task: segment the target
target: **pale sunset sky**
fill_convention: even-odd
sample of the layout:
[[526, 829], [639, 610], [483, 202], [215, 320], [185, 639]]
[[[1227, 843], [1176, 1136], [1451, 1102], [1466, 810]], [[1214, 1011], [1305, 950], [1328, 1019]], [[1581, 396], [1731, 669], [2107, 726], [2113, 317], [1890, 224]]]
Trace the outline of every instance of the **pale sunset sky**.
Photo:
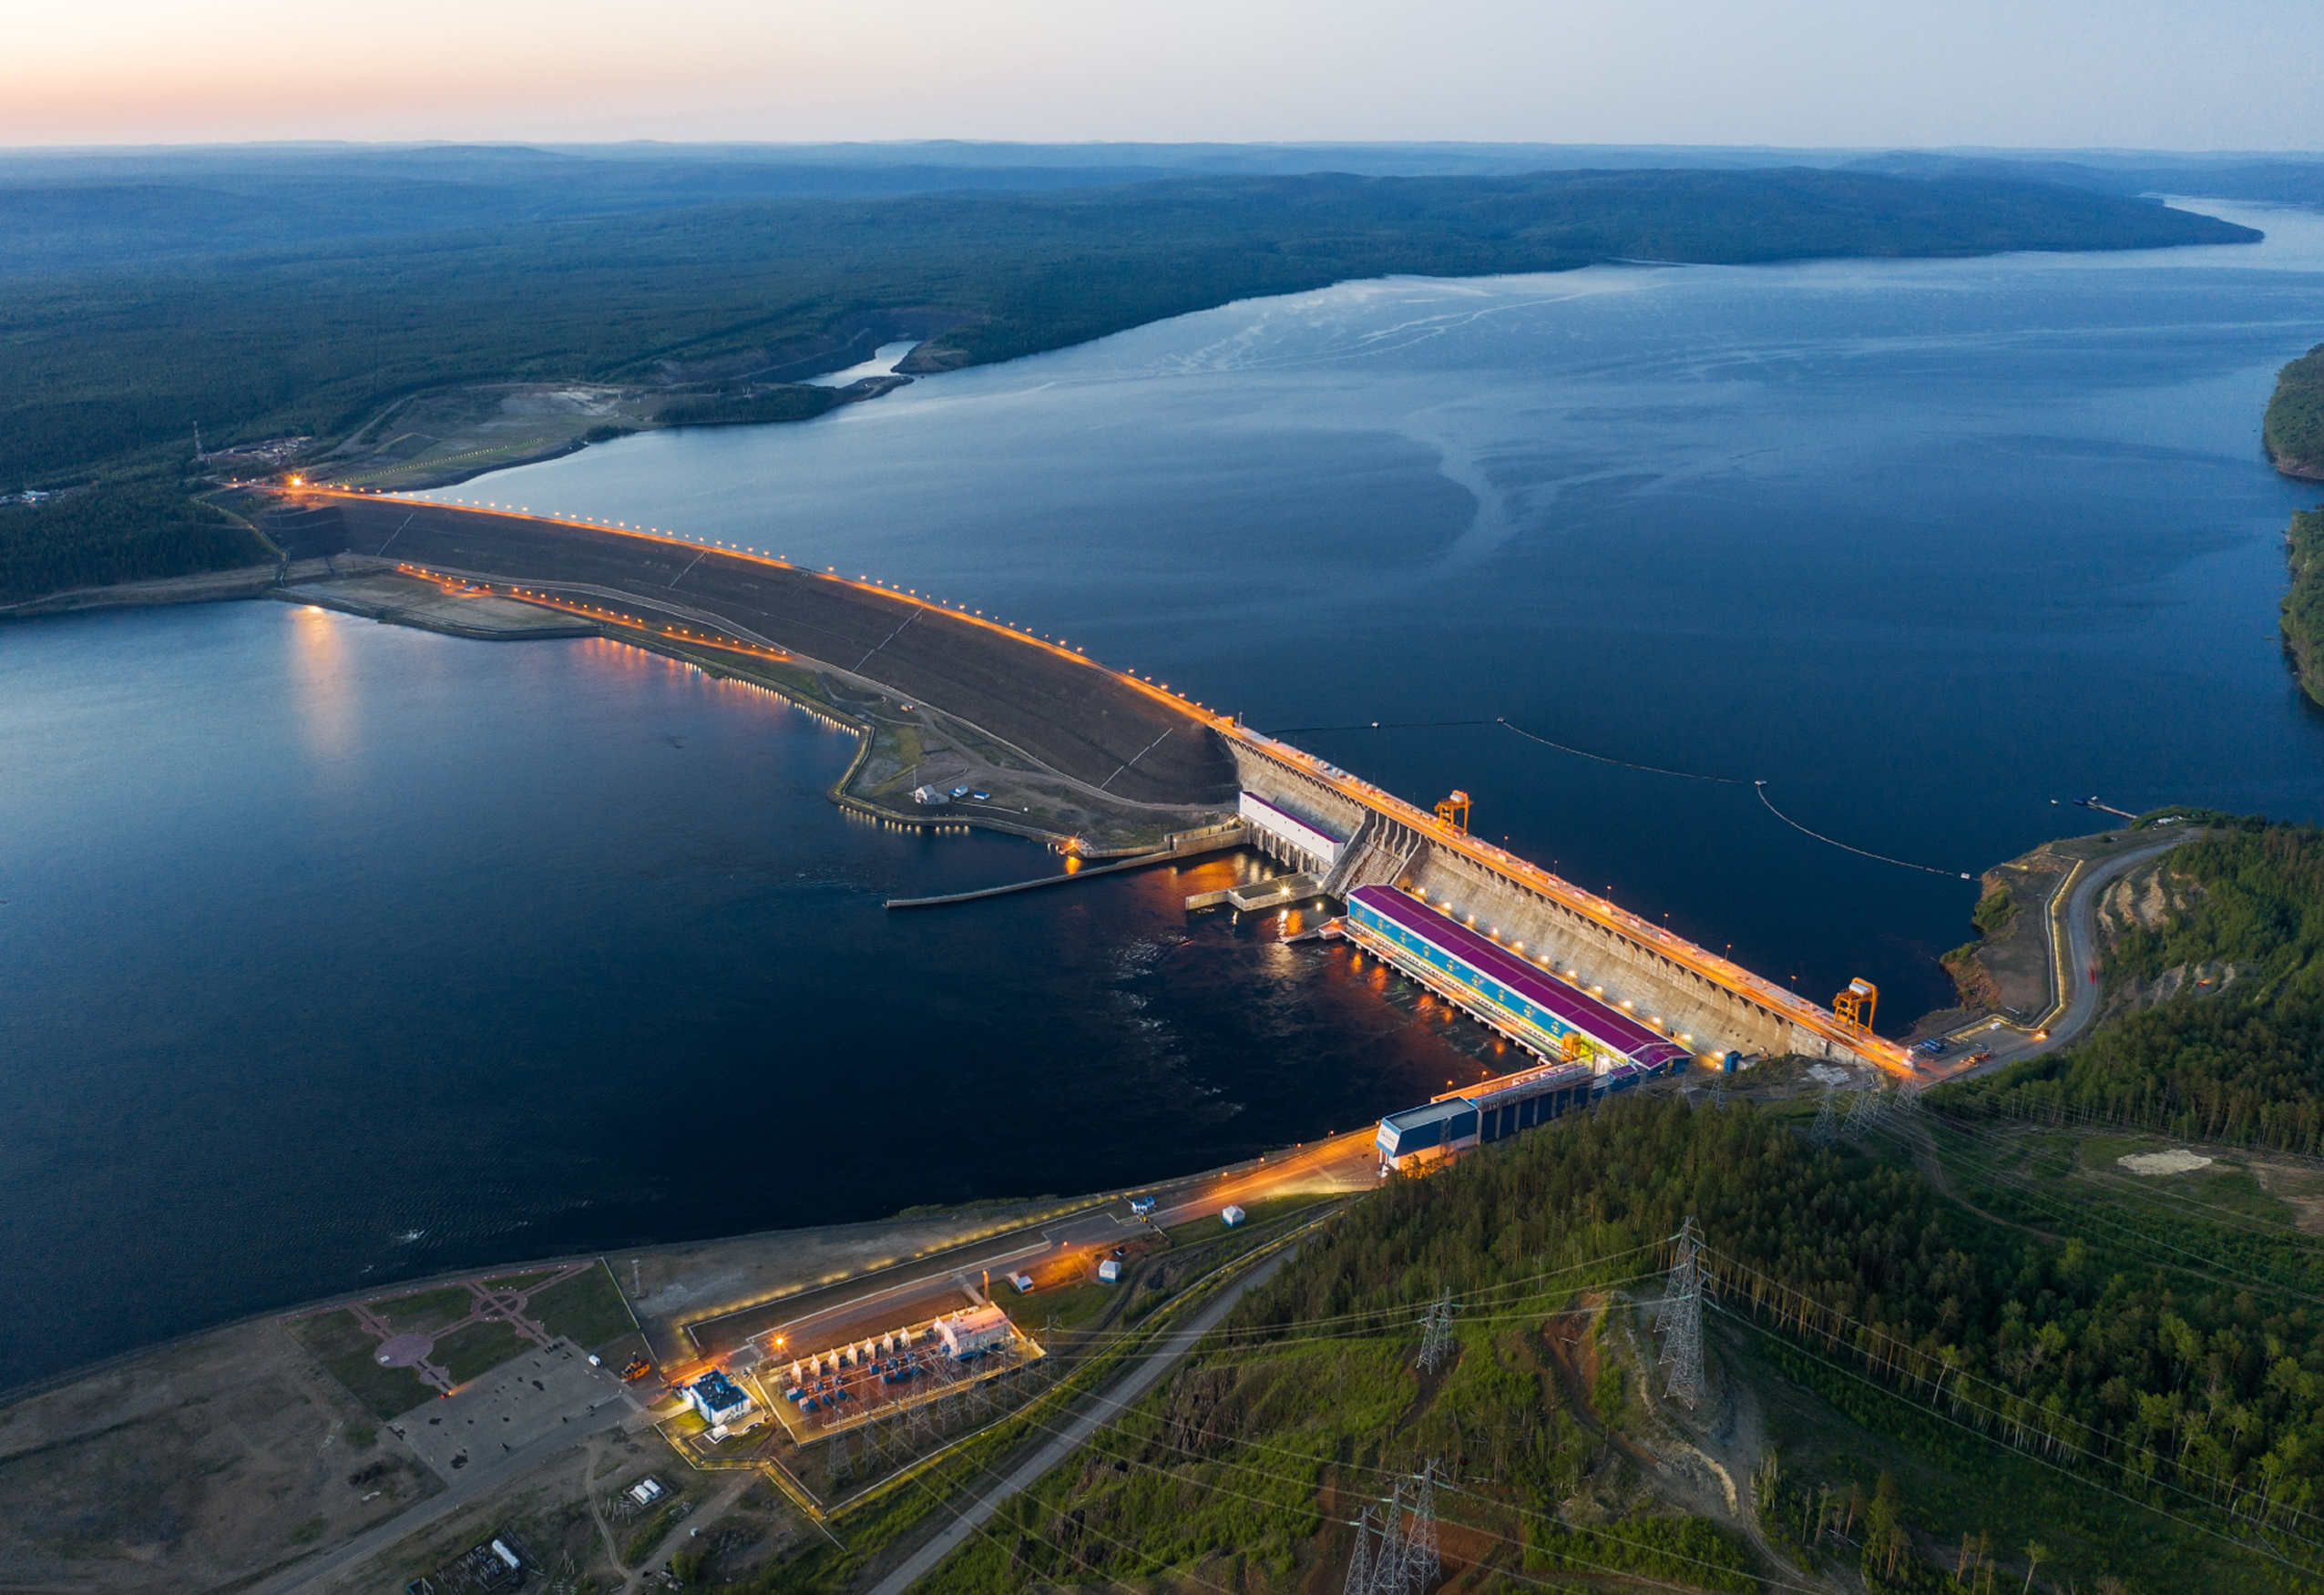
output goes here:
[[1947, 0], [1944, 5], [1865, 0], [1181, 0], [1137, 5], [1087, 0], [403, 0], [394, 6], [282, 0], [77, 0], [11, 8], [0, 146], [307, 139], [630, 139], [1360, 140], [2287, 149], [2324, 146], [2324, 4], [2315, 0]]

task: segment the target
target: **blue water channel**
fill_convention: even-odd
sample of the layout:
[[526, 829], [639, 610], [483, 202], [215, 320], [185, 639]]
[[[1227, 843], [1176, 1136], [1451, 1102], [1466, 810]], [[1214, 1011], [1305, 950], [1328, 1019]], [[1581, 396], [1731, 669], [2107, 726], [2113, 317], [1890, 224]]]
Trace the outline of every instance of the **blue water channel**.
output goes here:
[[[1736, 782], [1700, 782], [1582, 759], [1487, 725], [1301, 731], [1292, 739], [1418, 801], [1465, 787], [1479, 830], [1819, 997], [1858, 973], [1881, 984], [1889, 1028], [1948, 995], [1933, 955], [1966, 938], [1971, 872], [2091, 819], [2053, 798], [2324, 814], [2324, 725], [2293, 690], [2273, 633], [2286, 516], [2318, 497], [2265, 465], [2257, 427], [2275, 367], [2324, 336], [2324, 218], [2206, 205], [2269, 231], [2264, 246], [2130, 255], [1592, 271], [1480, 282], [1380, 281], [1225, 308], [1009, 366], [942, 375], [803, 425], [633, 437], [442, 494], [641, 522], [896, 580], [1062, 636], [1272, 729], [1507, 719], [1560, 742]], [[464, 642], [271, 603], [47, 619], [0, 629], [0, 1248], [37, 1264], [0, 1273], [1, 1384], [303, 1297], [474, 1263], [892, 1212], [911, 1203], [1069, 1191], [1200, 1166], [1363, 1120], [1492, 1063], [1475, 1034], [1259, 927], [1183, 921], [1177, 900], [1238, 866], [1124, 878], [940, 915], [888, 915], [882, 899], [1040, 874], [1049, 855], [1011, 838], [909, 835], [845, 818], [822, 798], [851, 744], [767, 696], [613, 644]], [[1926, 872], [1845, 853], [1784, 826], [1758, 803], [1753, 780], [1801, 823]]]

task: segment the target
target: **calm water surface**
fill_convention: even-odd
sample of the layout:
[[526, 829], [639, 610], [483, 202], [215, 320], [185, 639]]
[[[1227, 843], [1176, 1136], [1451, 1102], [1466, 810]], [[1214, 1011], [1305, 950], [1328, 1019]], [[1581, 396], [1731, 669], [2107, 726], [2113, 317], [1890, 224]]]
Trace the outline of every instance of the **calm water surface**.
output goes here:
[[2134, 813], [2174, 800], [2302, 819], [2324, 814], [2324, 726], [2289, 681], [2275, 631], [2286, 519], [2319, 496], [2268, 468], [2257, 430], [2276, 368], [2324, 337], [2324, 216], [2205, 201], [2199, 207], [2266, 230], [2264, 245], [2122, 254], [1732, 268], [1618, 268], [1484, 281], [1387, 281], [1235, 305], [1007, 366], [946, 375], [804, 425], [642, 435], [442, 494], [650, 523], [884, 578], [1035, 625], [1272, 729], [1506, 717], [1547, 737], [1639, 762], [1768, 782], [1772, 801], [1812, 829], [1938, 874], [1854, 858], [1782, 827], [1744, 786], [1686, 782], [1574, 759], [1493, 727], [1301, 734], [1295, 740], [1418, 802], [1470, 791], [1478, 829], [1819, 997], [1860, 974], [1882, 986], [1888, 1019], [1903, 1023], [1950, 994], [1933, 956], [1966, 938], [1971, 873], [2092, 819], [2052, 802], [2094, 794]]
[[[763, 696], [609, 644], [477, 645], [279, 606], [251, 604], [19, 625], [0, 642], [0, 1247], [36, 1264], [0, 1274], [1, 1382], [313, 1293], [509, 1256], [888, 1212], [912, 1202], [1069, 1190], [1194, 1166], [1360, 1120], [1474, 1066], [1450, 1037], [1317, 956], [1176, 911], [1198, 880], [1153, 874], [940, 915], [886, 915], [881, 899], [1036, 874], [1048, 855], [1006, 838], [916, 838], [845, 819], [821, 798], [850, 744]], [[1008, 367], [945, 375], [802, 426], [647, 435], [445, 494], [640, 521], [881, 576], [1036, 625], [1275, 728], [1495, 718], [1631, 761], [1748, 778], [1817, 831], [1944, 871], [1975, 870], [2087, 818], [2050, 800], [2094, 793], [2133, 811], [2174, 799], [2307, 819], [2324, 813], [2324, 728], [2291, 688], [2273, 633], [2286, 516], [2316, 498], [2265, 466], [2257, 425], [2275, 368], [2324, 333], [2324, 220], [2206, 205], [2269, 230], [2265, 246], [2114, 257], [1593, 271], [1483, 282], [1385, 281], [1229, 307]], [[1781, 826], [1741, 787], [1582, 762], [1490, 726], [1301, 733], [1302, 743], [1421, 802], [1466, 787], [1482, 830], [1818, 996], [1867, 974], [1899, 1022], [1946, 995], [1932, 954], [1966, 938], [1970, 884], [1841, 853]]]
[[445, 1266], [604, 1244], [879, 1215], [916, 1203], [1078, 1190], [1220, 1162], [1435, 1090], [1480, 1045], [1254, 931], [1184, 922], [1182, 895], [1234, 879], [1231, 861], [995, 904], [968, 915], [887, 915], [886, 897], [1052, 872], [1054, 857], [1015, 838], [921, 837], [845, 817], [824, 798], [854, 742], [764, 694], [611, 642], [463, 642], [311, 609], [250, 603], [70, 619], [7, 631], [0, 742], [20, 755], [0, 766], [0, 1328], [8, 1382], [227, 1316]]

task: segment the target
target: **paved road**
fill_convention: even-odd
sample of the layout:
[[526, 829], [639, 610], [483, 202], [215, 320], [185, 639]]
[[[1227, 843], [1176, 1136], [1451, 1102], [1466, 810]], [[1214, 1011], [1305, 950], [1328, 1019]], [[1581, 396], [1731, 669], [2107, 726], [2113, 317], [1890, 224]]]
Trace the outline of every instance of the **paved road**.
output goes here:
[[[886, 1302], [964, 1276], [972, 1281], [988, 1269], [998, 1277], [1011, 1267], [1066, 1249], [1115, 1246], [1146, 1231], [1147, 1224], [1127, 1215], [1127, 1202], [1118, 1201], [1050, 1222], [982, 1240], [795, 1298], [691, 1322], [700, 1353], [663, 1367], [667, 1377], [681, 1382], [714, 1359], [734, 1351], [747, 1334], [779, 1329], [797, 1343], [817, 1320], [852, 1316]], [[1251, 1203], [1291, 1191], [1354, 1192], [1375, 1187], [1378, 1162], [1373, 1125], [1266, 1156], [1265, 1160], [1151, 1188], [1158, 1204], [1150, 1222], [1160, 1229], [1210, 1216], [1230, 1202]], [[1038, 1317], [1040, 1297], [1027, 1303], [1028, 1313]], [[1004, 1306], [1017, 1299], [1002, 1290]]]
[[1182, 1328], [1169, 1333], [1106, 1392], [994, 1488], [955, 1515], [955, 1519], [875, 1586], [871, 1595], [900, 1595], [967, 1540], [1008, 1500], [1032, 1486], [1068, 1457], [1100, 1427], [1133, 1404], [1228, 1314], [1245, 1291], [1267, 1279], [1288, 1259], [1295, 1248], [1280, 1252], [1231, 1287]]
[[2176, 830], [2164, 840], [2120, 854], [2085, 868], [2075, 879], [2065, 906], [2064, 917], [2068, 939], [2063, 966], [2057, 968], [2057, 948], [2051, 948], [2055, 976], [2066, 983], [2063, 1012], [2055, 1014], [2042, 1040], [2019, 1030], [1988, 1028], [1993, 1021], [1981, 1021], [1979, 1028], [1968, 1033], [1992, 1048], [1995, 1056], [1987, 1063], [1944, 1079], [1966, 1079], [1997, 1070], [2019, 1060], [2062, 1048], [2091, 1026], [2097, 1016], [2103, 987], [2088, 978], [2088, 971], [2096, 960], [2095, 905], [2104, 890], [2124, 874], [2201, 833], [2194, 829]]

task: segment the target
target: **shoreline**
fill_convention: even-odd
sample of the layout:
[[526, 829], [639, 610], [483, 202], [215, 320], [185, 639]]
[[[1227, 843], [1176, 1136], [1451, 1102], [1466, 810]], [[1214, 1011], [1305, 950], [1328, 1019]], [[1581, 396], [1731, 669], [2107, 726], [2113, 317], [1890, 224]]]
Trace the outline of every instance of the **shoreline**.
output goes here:
[[[537, 1256], [488, 1258], [246, 1312], [0, 1389], [0, 1414], [46, 1395], [240, 1331], [278, 1324], [359, 1304], [415, 1295], [480, 1275], [510, 1275], [586, 1263], [633, 1259], [668, 1270], [642, 1300], [622, 1290], [649, 1344], [660, 1333], [690, 1340], [692, 1328], [738, 1315], [763, 1311], [842, 1285], [859, 1283], [959, 1252], [1022, 1237], [1135, 1198], [1182, 1194], [1207, 1183], [1247, 1177], [1307, 1148], [1274, 1148], [1253, 1158], [1066, 1197], [1004, 1200], [815, 1224], [752, 1230], [624, 1246], [606, 1244]], [[663, 1314], [646, 1310], [654, 1297], [667, 1293], [686, 1263], [726, 1252], [878, 1241], [884, 1234], [927, 1232], [918, 1248], [830, 1274], [793, 1279], [783, 1288], [689, 1308], [682, 1298]], [[1368, 1127], [1313, 1144], [1318, 1150], [1371, 1134]], [[689, 1359], [702, 1355], [689, 1343], [681, 1348]]]
[[[720, 646], [713, 639], [674, 629], [577, 614], [545, 593], [522, 593], [499, 578], [453, 572], [430, 572], [386, 557], [343, 553], [229, 570], [67, 591], [0, 607], [0, 624], [73, 614], [256, 599], [312, 605], [363, 619], [470, 640], [522, 641], [604, 638], [692, 666], [713, 677], [754, 687], [857, 738], [856, 754], [824, 795], [835, 806], [862, 818], [915, 830], [977, 829], [1033, 841], [1070, 856], [1101, 861], [1167, 853], [1175, 832], [1198, 829], [1215, 816], [1206, 808], [1163, 805], [1148, 823], [1152, 836], [1119, 835], [1111, 844], [1080, 827], [1058, 829], [951, 803], [934, 808], [889, 806], [858, 790], [878, 754], [896, 751], [898, 731], [931, 731], [957, 741], [1000, 741], [980, 727], [904, 697], [886, 683], [786, 649], [763, 666], [752, 648]], [[456, 605], [473, 619], [456, 618], [456, 605], [381, 593], [379, 578], [397, 578], [435, 596], [466, 583], [485, 590], [460, 594]], [[998, 744], [1038, 768], [1026, 773], [1081, 786], [1006, 743]], [[909, 722], [862, 711], [883, 701], [914, 711]], [[1123, 817], [1145, 805], [1113, 798]], [[834, 679], [863, 696], [823, 690]], [[691, 617], [694, 610], [672, 605], [671, 614]]]

